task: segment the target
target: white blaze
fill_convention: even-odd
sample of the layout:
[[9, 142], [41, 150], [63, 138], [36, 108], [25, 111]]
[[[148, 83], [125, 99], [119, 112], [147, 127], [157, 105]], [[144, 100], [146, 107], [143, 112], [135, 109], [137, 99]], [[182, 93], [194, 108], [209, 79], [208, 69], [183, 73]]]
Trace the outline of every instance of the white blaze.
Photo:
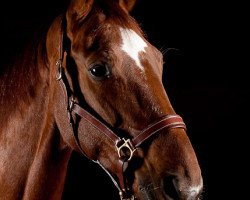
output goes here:
[[147, 45], [143, 39], [135, 32], [133, 30], [129, 29], [120, 28], [121, 35], [122, 41], [122, 50], [128, 54], [135, 62], [137, 66], [143, 70], [143, 66], [142, 65], [139, 58], [139, 53], [141, 52], [145, 52], [145, 47], [147, 47]]

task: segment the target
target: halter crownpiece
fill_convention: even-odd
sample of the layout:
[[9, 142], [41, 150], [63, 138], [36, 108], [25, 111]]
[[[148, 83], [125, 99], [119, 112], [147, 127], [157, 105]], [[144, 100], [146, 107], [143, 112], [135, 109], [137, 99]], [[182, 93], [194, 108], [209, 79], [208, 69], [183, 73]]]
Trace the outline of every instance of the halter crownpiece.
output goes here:
[[121, 200], [134, 200], [135, 198], [132, 193], [131, 189], [127, 184], [124, 174], [130, 161], [133, 158], [136, 151], [144, 142], [148, 140], [154, 135], [158, 133], [163, 129], [168, 129], [179, 128], [186, 129], [185, 124], [182, 119], [179, 115], [167, 115], [163, 116], [155, 122], [149, 125], [139, 133], [136, 137], [128, 138], [120, 138], [118, 135], [85, 109], [80, 106], [74, 99], [74, 95], [69, 86], [67, 78], [64, 72], [63, 64], [64, 54], [63, 46], [64, 36], [63, 20], [62, 18], [61, 39], [61, 43], [59, 46], [59, 51], [60, 57], [56, 64], [57, 70], [56, 79], [60, 84], [64, 94], [65, 100], [69, 121], [72, 127], [73, 133], [70, 137], [75, 141], [74, 149], [79, 151], [87, 157], [88, 157], [81, 147], [80, 143], [75, 132], [76, 131], [75, 126], [72, 115], [73, 112], [85, 120], [93, 127], [98, 130], [109, 138], [113, 144], [117, 152], [118, 156], [117, 164], [119, 169], [117, 176], [119, 184], [115, 179], [108, 171], [105, 167], [103, 167], [99, 161], [95, 161], [106, 171], [118, 189]]

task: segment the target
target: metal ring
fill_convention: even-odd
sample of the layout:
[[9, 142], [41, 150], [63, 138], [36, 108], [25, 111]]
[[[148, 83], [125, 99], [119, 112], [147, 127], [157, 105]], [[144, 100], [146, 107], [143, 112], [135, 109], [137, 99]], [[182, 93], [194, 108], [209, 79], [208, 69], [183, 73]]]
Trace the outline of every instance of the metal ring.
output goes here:
[[57, 71], [56, 80], [61, 80], [62, 76], [62, 62], [60, 59], [56, 61]]
[[[136, 149], [132, 143], [130, 139], [126, 139], [122, 138], [121, 140], [117, 142], [116, 147], [118, 154], [119, 158], [126, 161], [130, 161], [134, 155], [134, 153], [136, 150]], [[129, 154], [126, 153], [129, 152]]]

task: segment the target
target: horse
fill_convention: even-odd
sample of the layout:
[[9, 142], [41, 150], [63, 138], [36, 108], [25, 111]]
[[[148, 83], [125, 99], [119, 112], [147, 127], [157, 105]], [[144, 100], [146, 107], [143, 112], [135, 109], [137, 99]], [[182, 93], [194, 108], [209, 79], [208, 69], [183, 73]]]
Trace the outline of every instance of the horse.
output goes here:
[[147, 41], [143, 32], [130, 13], [135, 4], [136, 0], [71, 0], [65, 12], [55, 18], [44, 35], [34, 47], [28, 50], [16, 64], [1, 71], [0, 80], [0, 199], [9, 200], [21, 199], [26, 200], [57, 200], [62, 198], [67, 168], [72, 152], [76, 151], [101, 166], [117, 187], [121, 200], [164, 200], [173, 199], [194, 200], [199, 199], [203, 186], [201, 171], [196, 155], [186, 132], [186, 127], [182, 118], [176, 114], [162, 84], [163, 62], [163, 55], [159, 50]]

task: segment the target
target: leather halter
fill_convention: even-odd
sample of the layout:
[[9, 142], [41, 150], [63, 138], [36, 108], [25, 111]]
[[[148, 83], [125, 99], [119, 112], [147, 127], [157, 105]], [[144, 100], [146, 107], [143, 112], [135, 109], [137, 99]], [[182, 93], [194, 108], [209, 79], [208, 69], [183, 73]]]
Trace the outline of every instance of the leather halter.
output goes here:
[[73, 134], [69, 137], [72, 137], [75, 142], [74, 149], [80, 152], [88, 157], [85, 152], [84, 152], [76, 135], [74, 125], [74, 121], [72, 115], [72, 113], [76, 114], [87, 121], [90, 125], [106, 136], [113, 144], [117, 152], [118, 156], [117, 164], [119, 169], [117, 176], [119, 183], [117, 183], [114, 177], [101, 164], [98, 160], [93, 162], [97, 162], [108, 174], [118, 189], [121, 200], [132, 200], [136, 198], [133, 195], [131, 190], [127, 184], [124, 174], [126, 170], [129, 163], [134, 156], [134, 154], [139, 147], [146, 141], [154, 135], [158, 133], [163, 129], [168, 129], [179, 128], [186, 129], [185, 124], [182, 119], [179, 115], [166, 115], [154, 122], [149, 125], [139, 133], [136, 137], [126, 138], [121, 138], [113, 131], [107, 126], [90, 113], [76, 102], [74, 98], [73, 93], [70, 88], [67, 78], [64, 72], [64, 68], [62, 65], [64, 57], [64, 51], [63, 47], [64, 41], [64, 32], [63, 21], [62, 19], [61, 38], [61, 42], [59, 46], [60, 59], [56, 61], [57, 73], [56, 78], [60, 84], [64, 94], [65, 98], [66, 107], [68, 114], [69, 123], [70, 123], [73, 129]]

